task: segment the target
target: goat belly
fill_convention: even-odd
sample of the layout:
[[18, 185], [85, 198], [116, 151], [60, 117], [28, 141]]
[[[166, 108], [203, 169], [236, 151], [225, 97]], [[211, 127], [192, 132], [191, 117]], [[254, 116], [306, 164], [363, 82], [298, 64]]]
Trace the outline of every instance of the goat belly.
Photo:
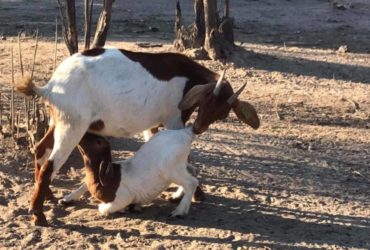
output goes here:
[[144, 184], [140, 189], [142, 190], [136, 190], [133, 203], [136, 204], [141, 204], [143, 205], [151, 203], [154, 199], [166, 189], [167, 189], [170, 184], [169, 182], [161, 182], [163, 183], [159, 183], [156, 185], [146, 185]]

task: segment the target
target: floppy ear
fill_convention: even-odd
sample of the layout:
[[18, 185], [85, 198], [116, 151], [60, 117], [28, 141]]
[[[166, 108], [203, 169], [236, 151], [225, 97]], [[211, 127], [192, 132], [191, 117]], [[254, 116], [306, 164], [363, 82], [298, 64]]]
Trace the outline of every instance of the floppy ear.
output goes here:
[[245, 101], [236, 101], [234, 105], [233, 104], [233, 109], [237, 117], [242, 121], [250, 126], [255, 129], [259, 128], [260, 124], [260, 121], [254, 106], [249, 103]]
[[111, 162], [108, 163], [104, 161], [101, 161], [99, 168], [99, 180], [100, 182], [103, 187], [107, 185], [112, 178], [114, 177], [114, 173], [113, 169], [112, 164]]
[[178, 106], [179, 109], [183, 111], [188, 109], [196, 105], [199, 105], [200, 100], [208, 93], [212, 91], [214, 87], [215, 84], [211, 83], [206, 84], [202, 85], [197, 85], [191, 88], [186, 94], [180, 102]]

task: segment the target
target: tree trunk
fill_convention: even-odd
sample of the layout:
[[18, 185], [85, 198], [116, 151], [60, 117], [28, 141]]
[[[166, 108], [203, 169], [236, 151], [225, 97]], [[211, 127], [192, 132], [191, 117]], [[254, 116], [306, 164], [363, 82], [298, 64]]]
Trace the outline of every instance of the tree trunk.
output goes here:
[[99, 18], [92, 47], [94, 48], [99, 47], [103, 47], [105, 44], [106, 39], [110, 23], [112, 7], [114, 0], [104, 0], [103, 10], [102, 11]]
[[206, 51], [207, 51], [210, 58], [214, 60], [218, 59], [223, 58], [223, 56], [221, 52], [221, 49], [219, 39], [220, 35], [218, 31], [218, 25], [217, 21], [218, 17], [217, 10], [217, 0], [204, 0], [204, 4], [205, 24], [205, 36], [204, 47]]
[[176, 38], [174, 42], [175, 49], [182, 51], [189, 48], [199, 48], [203, 46], [204, 42], [205, 34], [204, 13], [203, 0], [195, 0], [194, 3], [195, 18], [195, 22], [190, 25], [186, 28], [182, 23], [181, 10], [179, 1], [177, 1], [176, 8], [176, 15], [175, 28]]
[[229, 16], [229, 0], [224, 0], [224, 17], [228, 18]]
[[194, 6], [195, 16], [195, 24], [196, 32], [195, 41], [194, 43], [196, 47], [200, 47], [203, 46], [205, 37], [205, 28], [204, 9], [203, 0], [195, 0]]
[[71, 55], [77, 52], [78, 52], [78, 42], [76, 26], [76, 17], [75, 4], [75, 0], [65, 0], [63, 4], [62, 0], [58, 0], [58, 4], [60, 8], [60, 12], [62, 17], [64, 34], [64, 38], [65, 42], [70, 54]]
[[185, 28], [182, 24], [181, 17], [181, 11], [179, 1], [177, 4], [176, 19], [175, 26], [176, 38], [174, 42], [174, 47], [181, 51], [191, 48], [202, 48], [197, 50], [190, 50], [185, 53], [196, 59], [205, 59], [207, 56], [214, 60], [228, 57], [232, 53], [234, 45], [233, 22], [233, 18], [229, 17], [229, 0], [224, 0], [224, 16], [220, 20], [217, 9], [217, 0], [194, 0], [195, 22], [191, 25]]
[[93, 6], [93, 0], [85, 0], [84, 3], [85, 7], [84, 18], [84, 40], [85, 44], [84, 48], [87, 49], [91, 48], [90, 47], [91, 29], [92, 10]]

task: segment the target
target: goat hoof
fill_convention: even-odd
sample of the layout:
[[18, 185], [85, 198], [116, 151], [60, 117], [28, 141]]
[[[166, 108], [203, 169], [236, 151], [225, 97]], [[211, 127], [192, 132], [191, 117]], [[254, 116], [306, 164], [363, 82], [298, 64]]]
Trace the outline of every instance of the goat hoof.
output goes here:
[[74, 204], [74, 201], [72, 200], [69, 201], [64, 199], [60, 199], [59, 201], [58, 199], [58, 204], [61, 205], [66, 206], [70, 206]]
[[45, 192], [45, 200], [50, 200], [48, 201], [53, 200], [55, 199], [55, 197], [52, 192], [50, 188], [47, 188]]
[[48, 226], [48, 225], [45, 215], [42, 213], [35, 214], [35, 212], [32, 216], [32, 221], [35, 226]]
[[177, 215], [173, 213], [171, 213], [171, 214], [167, 216], [171, 219], [185, 219], [186, 215], [182, 215], [178, 214]]
[[130, 204], [128, 208], [129, 212], [132, 213], [141, 213], [142, 211], [142, 207], [138, 204]]
[[194, 200], [198, 202], [201, 202], [205, 200], [205, 194], [199, 186], [197, 186], [197, 187], [194, 194]]

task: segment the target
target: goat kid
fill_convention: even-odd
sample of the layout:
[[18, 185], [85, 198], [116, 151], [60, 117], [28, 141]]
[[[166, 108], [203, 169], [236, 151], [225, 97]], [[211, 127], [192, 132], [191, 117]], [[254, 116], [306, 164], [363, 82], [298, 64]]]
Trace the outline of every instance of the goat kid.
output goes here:
[[194, 124], [194, 133], [199, 134], [204, 132], [214, 121], [226, 118], [232, 108], [238, 118], [255, 129], [259, 127], [259, 118], [253, 106], [247, 102], [237, 100], [244, 86], [234, 93], [230, 84], [220, 76], [181, 54], [169, 53], [160, 53], [156, 54], [133, 52], [111, 48], [97, 48], [75, 54], [63, 61], [58, 67], [47, 85], [37, 88], [28, 77], [16, 86], [16, 90], [29, 96], [39, 96], [43, 98], [50, 104], [52, 118], [49, 129], [42, 140], [35, 148], [35, 190], [32, 197], [29, 210], [36, 225], [48, 225], [43, 212], [43, 203], [46, 198], [52, 196], [49, 186], [51, 181], [85, 133], [89, 132], [103, 136], [126, 137], [162, 125], [168, 129], [181, 129], [192, 113], [198, 106], [198, 114]]
[[192, 126], [187, 128], [178, 130], [163, 130], [155, 135], [137, 151], [134, 156], [126, 160], [112, 163], [110, 147], [109, 143], [102, 137], [90, 133], [86, 133], [80, 142], [78, 147], [84, 159], [86, 175], [86, 184], [90, 193], [97, 199], [102, 202], [99, 206], [99, 212], [103, 215], [107, 215], [122, 210], [131, 204], [148, 204], [172, 183], [179, 185], [184, 191], [184, 195], [176, 209], [171, 214], [171, 216], [184, 216], [188, 213], [190, 206], [192, 197], [198, 184], [198, 180], [189, 173], [187, 169], [187, 161], [190, 151], [192, 142], [194, 135]]

